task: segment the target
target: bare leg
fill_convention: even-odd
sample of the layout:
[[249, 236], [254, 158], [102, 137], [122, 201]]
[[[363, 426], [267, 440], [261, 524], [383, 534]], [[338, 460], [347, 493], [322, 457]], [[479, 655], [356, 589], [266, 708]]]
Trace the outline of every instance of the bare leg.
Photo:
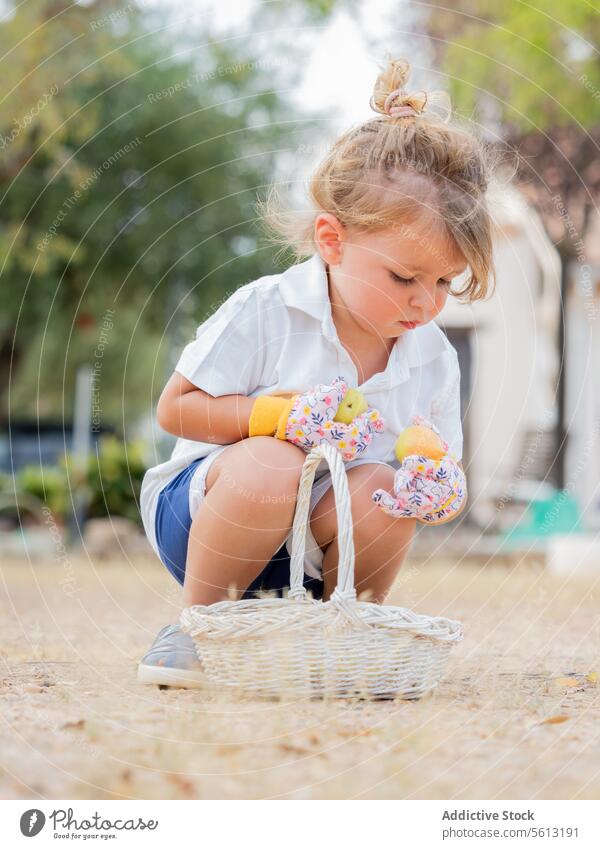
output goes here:
[[[284, 542], [292, 526], [296, 503], [298, 484], [306, 455], [301, 448], [268, 436], [248, 438], [226, 448], [209, 469], [206, 482], [206, 495], [193, 518], [189, 537], [183, 595], [183, 605], [208, 604], [231, 597], [238, 599]], [[237, 588], [232, 596], [228, 591], [233, 584]]]
[[[380, 604], [384, 602], [404, 561], [415, 531], [416, 520], [400, 518], [395, 519], [387, 515], [371, 501], [371, 493], [378, 488], [393, 489], [394, 468], [377, 464], [364, 464], [348, 470], [348, 483], [351, 499], [355, 549], [355, 585], [358, 596], [368, 592], [368, 600]], [[336, 586], [338, 557], [337, 532], [337, 520], [332, 487], [317, 503], [311, 515], [311, 529], [316, 541], [324, 552], [323, 567], [324, 589], [323, 600], [327, 601]]]

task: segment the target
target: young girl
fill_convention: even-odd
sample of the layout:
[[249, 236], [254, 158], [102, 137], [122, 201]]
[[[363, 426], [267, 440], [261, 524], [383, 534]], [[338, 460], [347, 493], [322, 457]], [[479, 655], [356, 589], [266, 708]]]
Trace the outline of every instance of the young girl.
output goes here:
[[[331, 148], [309, 183], [313, 209], [305, 222], [279, 211], [273, 192], [261, 207], [266, 219], [303, 260], [281, 274], [267, 276], [242, 286], [202, 325], [184, 351], [158, 402], [157, 415], [159, 426], [179, 437], [171, 459], [147, 471], [140, 496], [145, 530], [156, 553], [183, 588], [183, 605], [205, 604], [289, 587], [291, 532], [299, 480], [307, 450], [325, 440], [337, 448], [346, 462], [354, 526], [356, 590], [378, 604], [384, 601], [403, 562], [418, 521], [436, 524], [453, 519], [464, 507], [467, 492], [463, 473], [458, 360], [455, 351], [433, 319], [441, 312], [456, 277], [469, 270], [463, 288], [452, 292], [469, 302], [485, 297], [493, 278], [491, 219], [485, 202], [490, 168], [483, 145], [467, 131], [435, 116], [426, 93], [407, 94], [408, 62], [392, 59], [377, 80], [370, 104], [379, 116], [345, 133]], [[336, 513], [330, 475], [324, 462], [318, 469], [312, 493], [304, 582], [316, 598], [327, 600], [335, 587], [338, 555]], [[201, 686], [202, 668], [191, 639], [175, 624], [164, 627], [139, 666], [138, 678], [149, 683]], [[438, 430], [450, 449], [443, 460], [420, 465], [410, 456], [400, 465], [394, 455], [395, 440], [416, 414]], [[369, 408], [347, 425], [333, 421], [347, 388], [359, 388]]]

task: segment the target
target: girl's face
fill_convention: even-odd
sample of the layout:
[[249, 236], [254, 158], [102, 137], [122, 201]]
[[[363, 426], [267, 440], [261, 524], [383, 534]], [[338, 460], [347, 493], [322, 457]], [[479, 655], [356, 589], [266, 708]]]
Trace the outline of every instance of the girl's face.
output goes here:
[[322, 213], [315, 222], [315, 235], [321, 257], [329, 266], [330, 294], [333, 308], [350, 330], [355, 323], [367, 334], [381, 338], [395, 338], [412, 329], [409, 323], [426, 324], [440, 313], [447, 299], [452, 279], [464, 271], [468, 263], [443, 228], [427, 214], [415, 222], [369, 233], [351, 235], [332, 214]]

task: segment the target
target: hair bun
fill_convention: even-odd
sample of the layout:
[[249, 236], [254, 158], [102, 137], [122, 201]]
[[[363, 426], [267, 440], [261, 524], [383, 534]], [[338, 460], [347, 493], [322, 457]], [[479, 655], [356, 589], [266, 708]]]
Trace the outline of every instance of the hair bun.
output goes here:
[[449, 122], [452, 112], [450, 99], [445, 91], [419, 91], [410, 93], [406, 91], [405, 86], [410, 75], [411, 66], [408, 61], [402, 58], [393, 58], [388, 56], [386, 65], [378, 76], [369, 103], [373, 110], [393, 120], [406, 117], [416, 117], [422, 114], [425, 110], [435, 116], [438, 111], [443, 122]]

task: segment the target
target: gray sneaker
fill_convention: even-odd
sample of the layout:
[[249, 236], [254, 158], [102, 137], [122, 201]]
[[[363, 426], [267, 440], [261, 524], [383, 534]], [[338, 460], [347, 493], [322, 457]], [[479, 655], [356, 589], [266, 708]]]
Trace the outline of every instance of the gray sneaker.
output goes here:
[[166, 626], [159, 631], [151, 648], [143, 657], [138, 667], [137, 677], [139, 682], [164, 686], [192, 688], [201, 688], [206, 681], [201, 663], [197, 655], [193, 639], [180, 628], [179, 623]]

